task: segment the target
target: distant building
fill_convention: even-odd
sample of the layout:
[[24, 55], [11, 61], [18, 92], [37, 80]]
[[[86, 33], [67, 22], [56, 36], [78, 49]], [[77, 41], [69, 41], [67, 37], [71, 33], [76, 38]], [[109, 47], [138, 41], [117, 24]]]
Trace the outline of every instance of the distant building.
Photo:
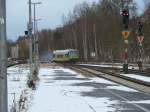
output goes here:
[[12, 46], [11, 47], [11, 58], [13, 59], [17, 59], [18, 58], [18, 54], [19, 48], [17, 43], [16, 45]]
[[18, 52], [19, 57], [18, 55], [19, 59], [28, 59], [29, 57], [29, 41], [27, 37], [20, 37], [18, 40], [18, 48], [19, 52], [18, 50], [19, 54]]

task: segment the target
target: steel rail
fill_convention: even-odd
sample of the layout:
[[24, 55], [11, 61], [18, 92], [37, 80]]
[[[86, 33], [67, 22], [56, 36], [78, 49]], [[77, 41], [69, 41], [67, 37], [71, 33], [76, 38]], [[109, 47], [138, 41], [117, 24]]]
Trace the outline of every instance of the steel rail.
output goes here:
[[97, 71], [103, 73], [103, 76], [105, 74], [113, 76], [119, 78], [129, 81], [142, 85], [147, 86], [145, 87], [150, 87], [150, 83], [148, 82], [133, 78], [127, 76], [121, 75], [120, 74], [113, 71], [111, 71], [108, 69], [101, 69], [103, 68], [100, 69], [99, 67], [95, 67], [91, 66], [93, 67], [89, 66], [77, 65], [72, 65], [74, 64], [70, 65], [70, 66], [79, 68], [80, 69], [93, 74], [96, 76], [101, 77], [101, 74], [94, 74], [93, 72], [87, 71], [83, 69], [82, 68], [82, 67]]

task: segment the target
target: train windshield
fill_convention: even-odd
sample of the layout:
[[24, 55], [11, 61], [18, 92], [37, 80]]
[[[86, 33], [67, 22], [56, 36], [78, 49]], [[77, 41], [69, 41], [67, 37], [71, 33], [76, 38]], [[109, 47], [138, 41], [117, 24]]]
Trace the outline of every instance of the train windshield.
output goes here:
[[72, 51], [71, 50], [70, 55], [74, 57], [78, 57], [79, 55], [78, 51]]

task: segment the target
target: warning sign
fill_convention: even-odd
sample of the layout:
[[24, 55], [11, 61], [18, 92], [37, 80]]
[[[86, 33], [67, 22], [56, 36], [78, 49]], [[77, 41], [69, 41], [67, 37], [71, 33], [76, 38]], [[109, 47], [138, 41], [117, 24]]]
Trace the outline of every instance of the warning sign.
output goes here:
[[137, 39], [139, 43], [142, 43], [144, 40], [144, 36], [138, 36]]
[[125, 38], [123, 39], [127, 39], [129, 37], [130, 31], [122, 31], [122, 36]]

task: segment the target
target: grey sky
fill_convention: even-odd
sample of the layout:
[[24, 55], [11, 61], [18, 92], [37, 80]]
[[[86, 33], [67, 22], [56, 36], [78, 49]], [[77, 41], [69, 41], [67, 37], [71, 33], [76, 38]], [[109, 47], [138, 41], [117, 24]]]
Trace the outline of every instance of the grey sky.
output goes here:
[[[91, 3], [95, 1], [96, 2], [100, 1], [98, 0], [33, 0], [31, 1], [36, 2], [40, 1], [43, 3], [37, 6], [37, 16], [38, 18], [42, 18], [42, 21], [39, 22], [39, 27], [40, 29], [49, 28], [55, 28], [60, 25], [62, 25], [62, 14], [67, 15], [74, 7], [76, 5], [83, 2], [84, 1], [90, 2]], [[28, 19], [28, 6], [27, 4], [28, 0], [6, 0], [7, 2], [7, 35], [9, 39], [16, 40], [19, 35], [24, 35], [24, 30], [26, 30], [27, 23]], [[139, 8], [140, 9], [139, 12], [142, 12], [144, 4], [143, 5], [143, 0], [135, 0], [138, 2]]]

